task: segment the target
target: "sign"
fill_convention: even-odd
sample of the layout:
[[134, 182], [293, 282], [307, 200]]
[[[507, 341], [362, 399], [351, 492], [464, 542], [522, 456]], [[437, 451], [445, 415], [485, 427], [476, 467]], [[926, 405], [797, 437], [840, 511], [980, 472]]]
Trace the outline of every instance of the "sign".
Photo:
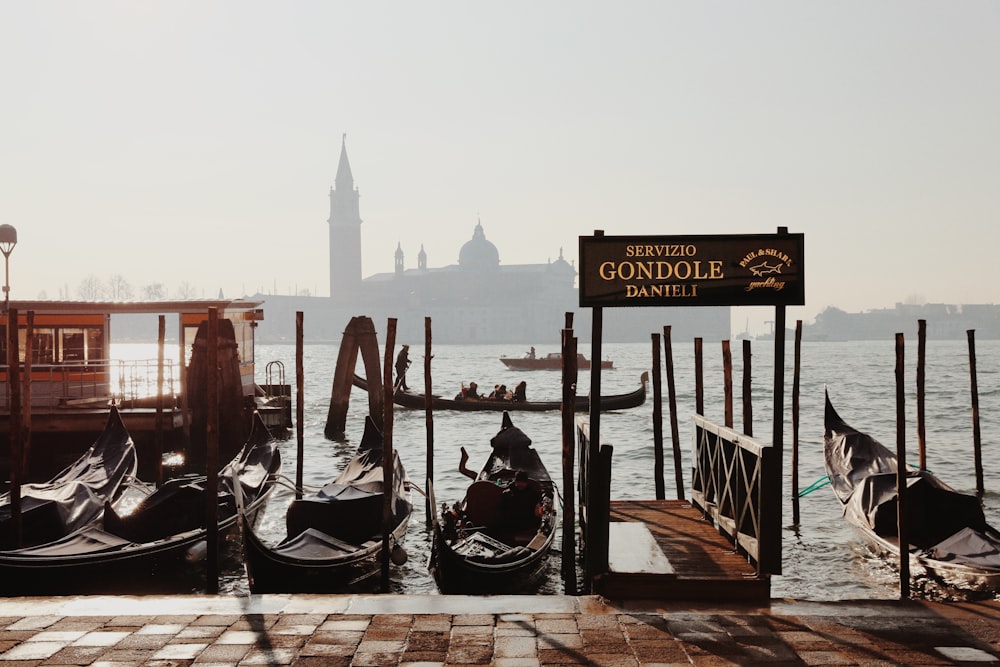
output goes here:
[[803, 234], [761, 234], [757, 235], [622, 236], [581, 236], [579, 240], [580, 275], [580, 307], [674, 306], [714, 306], [805, 305], [803, 271], [804, 239]]

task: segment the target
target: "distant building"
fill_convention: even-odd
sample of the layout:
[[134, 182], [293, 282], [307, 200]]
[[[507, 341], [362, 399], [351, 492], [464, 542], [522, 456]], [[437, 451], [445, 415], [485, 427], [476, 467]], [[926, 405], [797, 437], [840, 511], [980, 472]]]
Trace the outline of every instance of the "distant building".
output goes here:
[[[265, 319], [258, 333], [259, 340], [294, 340], [295, 311], [303, 311], [307, 340], [337, 340], [352, 315], [370, 315], [381, 330], [389, 317], [397, 318], [397, 339], [423, 341], [425, 318], [430, 316], [434, 341], [446, 343], [485, 343], [558, 344], [567, 312], [574, 312], [574, 331], [580, 340], [590, 340], [591, 311], [579, 309], [575, 267], [565, 260], [561, 248], [557, 260], [538, 264], [502, 264], [500, 251], [487, 237], [482, 221], [477, 221], [470, 240], [461, 247], [457, 263], [429, 268], [427, 252], [421, 244], [414, 269], [406, 267], [406, 252], [398, 242], [394, 252], [394, 271], [362, 277], [360, 195], [348, 160], [345, 135], [334, 184], [329, 193], [330, 205], [329, 226], [330, 298], [254, 295], [265, 302]], [[727, 339], [730, 334], [730, 308], [703, 307], [699, 308], [637, 308], [605, 310], [603, 333], [606, 342], [642, 342], [669, 323], [674, 340], [699, 336], [709, 340]]]
[[892, 340], [897, 332], [916, 336], [920, 320], [926, 320], [926, 334], [928, 339], [966, 339], [968, 330], [975, 330], [975, 337], [981, 339], [1000, 339], [1000, 305], [988, 304], [928, 304], [918, 305], [897, 303], [894, 308], [876, 309], [855, 313], [849, 313], [835, 307], [829, 307], [817, 315], [813, 324], [803, 325], [803, 340], [834, 341], [865, 340]]

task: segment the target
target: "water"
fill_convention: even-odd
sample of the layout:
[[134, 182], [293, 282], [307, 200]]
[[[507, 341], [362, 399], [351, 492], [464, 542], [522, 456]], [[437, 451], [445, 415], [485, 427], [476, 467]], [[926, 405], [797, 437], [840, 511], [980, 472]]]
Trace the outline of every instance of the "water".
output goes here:
[[[791, 489], [793, 346], [789, 340], [786, 357], [783, 501], [783, 574], [772, 578], [772, 596], [814, 600], [898, 598], [898, 575], [877, 558], [871, 557], [853, 529], [846, 524], [831, 490], [826, 486], [800, 499], [800, 525], [792, 525]], [[802, 343], [800, 384], [799, 485], [801, 490], [823, 477], [823, 393], [826, 386], [838, 411], [851, 426], [870, 432], [892, 450], [896, 444], [895, 343], [891, 341]], [[926, 435], [928, 468], [959, 491], [974, 493], [973, 432], [967, 341], [928, 341], [926, 360]], [[357, 448], [367, 407], [367, 394], [353, 389], [345, 442], [332, 442], [323, 437], [338, 346], [317, 344], [304, 347], [304, 481], [317, 486], [333, 478]], [[559, 371], [508, 371], [498, 357], [523, 354], [527, 348], [509, 345], [435, 345], [432, 372], [434, 393], [452, 395], [473, 379], [483, 388], [526, 380], [529, 399], [557, 399], [561, 394]], [[612, 499], [647, 499], [655, 497], [652, 408], [652, 391], [642, 407], [601, 416], [602, 440], [613, 445]], [[489, 454], [489, 440], [500, 428], [500, 412], [435, 412], [434, 417], [434, 476], [437, 501], [459, 500], [469, 480], [457, 471], [461, 445], [470, 453], [469, 466], [476, 470]], [[1000, 525], [1000, 465], [996, 434], [1000, 431], [1000, 341], [978, 341], [977, 366], [987, 521]], [[692, 342], [674, 340], [673, 351], [677, 407], [686, 496], [690, 497], [695, 389]], [[406, 542], [410, 561], [391, 575], [395, 593], [433, 593], [436, 589], [425, 567], [429, 546], [422, 496], [414, 494], [415, 508]], [[771, 441], [773, 370], [773, 342], [755, 341], [751, 347], [753, 435], [764, 444]], [[606, 344], [601, 355], [614, 361], [616, 370], [602, 372], [602, 393], [611, 394], [634, 390], [643, 371], [652, 368], [652, 344]], [[410, 477], [421, 489], [425, 486], [426, 436], [424, 412], [396, 409], [392, 437]], [[515, 424], [529, 435], [554, 479], [561, 480], [561, 423], [559, 413], [512, 413]], [[725, 421], [721, 344], [705, 342], [704, 352], [705, 414], [715, 422]], [[905, 371], [907, 460], [918, 462], [916, 411], [916, 334], [906, 350]], [[275, 541], [284, 535], [284, 511], [293, 493], [279, 488], [264, 512], [259, 530]], [[257, 345], [259, 382], [266, 362], [279, 359], [286, 367], [286, 382], [295, 386], [295, 345]], [[666, 374], [662, 371], [666, 498], [675, 498]], [[733, 341], [735, 424], [742, 425], [742, 347]], [[410, 340], [411, 347], [408, 385], [423, 389], [423, 348]], [[286, 474], [294, 479], [296, 439], [294, 435], [282, 445]], [[543, 593], [562, 593], [557, 552]], [[232, 593], [246, 593], [246, 581], [236, 572], [224, 585]], [[590, 374], [581, 371], [579, 393], [589, 391]], [[589, 344], [579, 348], [590, 358]], [[539, 355], [557, 349], [538, 348]]]

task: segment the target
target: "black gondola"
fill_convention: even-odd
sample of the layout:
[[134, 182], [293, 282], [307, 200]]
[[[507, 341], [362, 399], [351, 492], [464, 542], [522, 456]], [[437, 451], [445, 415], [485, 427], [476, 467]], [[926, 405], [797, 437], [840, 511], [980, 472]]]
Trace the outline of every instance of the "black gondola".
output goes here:
[[[432, 395], [432, 406], [434, 410], [473, 411], [492, 411], [496, 412], [519, 411], [560, 411], [562, 406], [562, 400], [538, 401], [534, 400], [520, 401], [483, 399], [468, 399], [450, 398]], [[621, 394], [602, 396], [601, 403], [601, 412], [629, 409], [641, 406], [645, 403], [649, 373], [645, 371], [640, 376], [640, 386], [635, 390]], [[395, 405], [412, 409], [425, 409], [425, 395], [396, 388], [393, 399]], [[590, 401], [588, 396], [575, 396], [574, 412], [587, 412], [590, 408]], [[368, 386], [366, 379], [356, 375], [352, 378], [354, 386], [367, 390]]]
[[104, 430], [81, 457], [47, 482], [22, 484], [20, 489], [21, 509], [21, 540], [16, 545], [12, 517], [11, 495], [9, 491], [0, 496], [0, 549], [35, 546], [57, 540], [82, 528], [102, 514], [106, 502], [115, 502], [136, 476], [137, 456], [134, 443], [122, 420], [118, 408], [112, 405]]
[[[987, 523], [980, 500], [974, 496], [957, 492], [926, 470], [908, 469], [906, 473], [907, 540], [909, 544], [909, 564], [912, 577], [925, 577], [956, 590], [991, 593], [1000, 590], [1000, 532]], [[834, 409], [827, 393], [825, 401], [825, 463], [832, 489], [844, 508], [845, 519], [856, 527], [874, 551], [898, 563], [900, 553], [897, 512], [897, 456], [872, 437], [847, 425]]]
[[[203, 586], [203, 566], [191, 566], [205, 555], [205, 475], [186, 475], [169, 480], [141, 500], [128, 515], [120, 515], [107, 503], [101, 518], [60, 540], [32, 547], [0, 553], [0, 595], [54, 595], [88, 593], [124, 593], [189, 592]], [[242, 449], [219, 473], [219, 538], [223, 546], [237, 535], [238, 529], [233, 479], [238, 479], [248, 512], [253, 517], [263, 508], [281, 468], [281, 461], [276, 442], [256, 412], [251, 432]]]
[[[369, 417], [358, 450], [343, 471], [314, 495], [293, 500], [286, 514], [287, 536], [274, 546], [268, 546], [256, 535], [248, 521], [244, 525], [244, 559], [251, 591], [255, 593], [332, 593], [369, 591], [378, 585], [378, 575], [381, 571], [384, 499], [383, 437]], [[393, 472], [390, 550], [392, 561], [399, 564], [405, 561], [405, 553], [402, 548], [412, 508], [406, 475], [398, 453], [393, 449]]]
[[[433, 541], [429, 567], [441, 592], [467, 594], [534, 593], [542, 582], [548, 555], [554, 538], [557, 515], [553, 482], [527, 435], [513, 425], [509, 413], [504, 413], [501, 430], [491, 439], [492, 451], [485, 464], [468, 489], [463, 500], [451, 506], [444, 503], [433, 521]], [[519, 473], [526, 474], [526, 486], [534, 489], [538, 499], [538, 508], [529, 516], [512, 517], [511, 511], [521, 513], [524, 508], [513, 508], [507, 505]], [[431, 505], [435, 504], [432, 485], [428, 483]]]

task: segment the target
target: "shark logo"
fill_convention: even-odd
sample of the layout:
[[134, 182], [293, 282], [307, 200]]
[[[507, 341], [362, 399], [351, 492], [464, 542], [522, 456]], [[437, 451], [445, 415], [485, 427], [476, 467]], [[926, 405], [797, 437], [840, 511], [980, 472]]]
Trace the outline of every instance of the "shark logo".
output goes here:
[[765, 262], [763, 262], [757, 265], [749, 267], [749, 268], [753, 275], [758, 276], [762, 276], [766, 274], [776, 273], [781, 274], [781, 264], [769, 265]]

